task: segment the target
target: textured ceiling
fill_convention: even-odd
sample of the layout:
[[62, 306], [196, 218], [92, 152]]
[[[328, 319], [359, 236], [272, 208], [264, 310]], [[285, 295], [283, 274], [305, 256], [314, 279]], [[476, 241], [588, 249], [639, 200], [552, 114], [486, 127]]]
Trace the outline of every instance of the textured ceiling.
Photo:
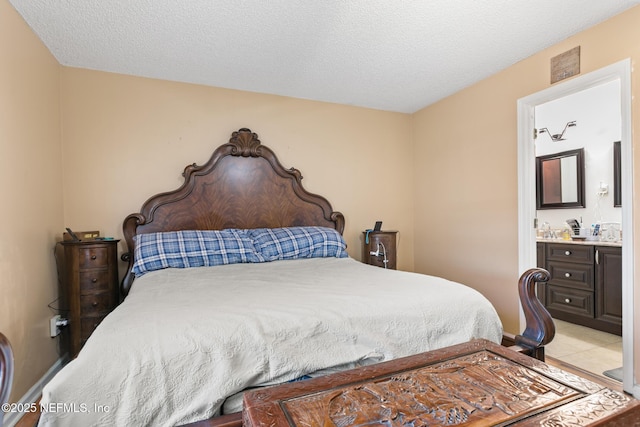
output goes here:
[[640, 0], [396, 0], [9, 0], [62, 65], [338, 103], [392, 111], [411, 113], [499, 71], [576, 33], [638, 4]]

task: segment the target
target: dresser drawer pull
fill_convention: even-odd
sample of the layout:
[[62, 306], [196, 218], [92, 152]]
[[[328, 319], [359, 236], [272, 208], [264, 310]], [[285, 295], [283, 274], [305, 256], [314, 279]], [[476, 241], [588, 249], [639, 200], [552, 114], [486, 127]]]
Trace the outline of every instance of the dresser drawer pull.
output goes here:
[[571, 303], [571, 299], [567, 298], [563, 301], [568, 304]]
[[569, 250], [565, 251], [565, 255], [567, 256], [571, 255], [571, 251], [567, 251]]
[[93, 260], [95, 260], [97, 258], [96, 255], [92, 255], [91, 258]]
[[98, 306], [98, 302], [96, 301], [95, 301], [91, 303], [92, 307], [96, 307]]
[[567, 272], [566, 274], [565, 272], [565, 277], [567, 278], [571, 277], [571, 274]]
[[94, 277], [91, 281], [92, 283], [96, 283], [97, 281], [96, 277], [95, 279]]

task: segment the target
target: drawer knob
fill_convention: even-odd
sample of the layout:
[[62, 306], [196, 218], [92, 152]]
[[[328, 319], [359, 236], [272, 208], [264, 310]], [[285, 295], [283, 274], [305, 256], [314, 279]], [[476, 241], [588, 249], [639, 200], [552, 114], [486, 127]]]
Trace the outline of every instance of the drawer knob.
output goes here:
[[93, 260], [95, 260], [97, 258], [96, 255], [92, 255], [91, 258]]
[[565, 272], [565, 277], [567, 278], [571, 277], [571, 274], [567, 272], [566, 274]]
[[563, 301], [565, 301], [565, 303], [571, 303], [571, 299], [567, 298]]
[[96, 277], [95, 279], [94, 277], [91, 281], [92, 283], [96, 283], [97, 281]]
[[95, 301], [91, 303], [92, 307], [96, 307], [98, 306], [98, 302], [96, 301]]
[[567, 256], [571, 255], [571, 251], [567, 251], [569, 250], [565, 251], [565, 255]]

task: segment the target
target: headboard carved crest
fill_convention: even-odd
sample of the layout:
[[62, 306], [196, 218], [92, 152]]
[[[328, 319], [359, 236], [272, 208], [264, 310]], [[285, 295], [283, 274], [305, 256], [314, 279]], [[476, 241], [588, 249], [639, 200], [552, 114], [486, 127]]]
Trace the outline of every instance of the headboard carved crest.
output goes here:
[[256, 133], [252, 133], [249, 129], [243, 128], [238, 131], [233, 132], [228, 144], [232, 146], [232, 150], [231, 155], [239, 155], [245, 157], [260, 157], [260, 153], [261, 143]]
[[229, 141], [216, 149], [209, 160], [201, 166], [194, 164], [189, 165], [183, 170], [184, 183], [176, 190], [158, 194], [148, 199], [142, 206], [140, 212], [131, 214], [124, 220], [123, 229], [127, 250], [121, 258], [128, 263], [127, 273], [122, 284], [122, 292], [126, 296], [134, 278], [132, 272], [135, 243], [133, 238], [136, 234], [166, 231], [187, 230], [214, 230], [228, 228], [268, 228], [319, 225], [333, 228], [342, 233], [344, 229], [344, 216], [339, 212], [333, 211], [331, 205], [324, 197], [307, 192], [301, 184], [302, 176], [296, 168], [284, 169], [272, 150], [261, 144], [257, 134], [246, 128], [233, 132]]

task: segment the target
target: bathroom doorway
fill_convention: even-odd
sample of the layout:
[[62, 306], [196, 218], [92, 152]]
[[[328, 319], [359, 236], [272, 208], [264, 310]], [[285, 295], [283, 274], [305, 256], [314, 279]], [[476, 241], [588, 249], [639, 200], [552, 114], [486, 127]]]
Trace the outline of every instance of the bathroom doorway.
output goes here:
[[[556, 326], [556, 336], [546, 349], [547, 356], [598, 375], [604, 375], [622, 383], [623, 359], [621, 329], [622, 318], [621, 241], [620, 229], [623, 207], [614, 201], [618, 183], [615, 179], [615, 144], [621, 139], [620, 80], [614, 80], [536, 106], [534, 111], [536, 135], [534, 139], [536, 162], [536, 174], [541, 174], [535, 184], [546, 191], [542, 195], [538, 189], [536, 202], [538, 266], [549, 270], [553, 277], [552, 283], [539, 285], [538, 294], [554, 318]], [[568, 223], [581, 227], [575, 233]]]
[[[537, 205], [536, 200], [535, 138], [557, 138], [558, 142], [567, 140], [568, 134], [581, 125], [577, 122], [575, 127], [568, 125], [573, 119], [566, 119], [567, 124], [561, 123], [568, 133], [562, 136], [562, 130], [540, 125], [536, 120], [536, 108], [553, 101], [613, 82], [619, 86], [620, 117], [620, 148], [622, 155], [621, 179], [622, 187], [622, 210], [620, 222], [624, 233], [622, 241], [622, 288], [623, 314], [622, 342], [623, 346], [623, 389], [630, 393], [639, 392], [634, 383], [633, 340], [633, 225], [631, 190], [632, 180], [631, 144], [631, 108], [630, 61], [624, 60], [610, 66], [556, 85], [545, 90], [518, 100], [518, 118], [519, 234], [519, 267], [521, 272], [537, 265], [536, 235], [537, 229], [534, 223]], [[594, 201], [582, 211], [598, 216], [598, 212], [594, 212]], [[584, 228], [591, 229], [592, 217], [586, 218], [588, 223]], [[539, 128], [548, 127], [548, 135], [541, 134]], [[607, 183], [603, 180], [602, 184], [608, 184], [613, 192], [613, 183]], [[605, 188], [598, 183], [598, 187]]]

